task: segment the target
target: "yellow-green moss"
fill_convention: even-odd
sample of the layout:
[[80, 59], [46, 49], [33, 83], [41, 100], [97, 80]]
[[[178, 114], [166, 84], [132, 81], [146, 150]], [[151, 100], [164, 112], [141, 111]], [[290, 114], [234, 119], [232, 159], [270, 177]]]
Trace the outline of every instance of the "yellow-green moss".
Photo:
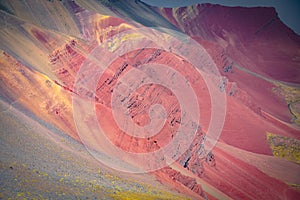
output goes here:
[[282, 83], [277, 82], [275, 83], [276, 87], [275, 87], [271, 90], [278, 95], [284, 98], [287, 103], [288, 107], [289, 110], [292, 115], [292, 122], [299, 126], [300, 126], [300, 103], [300, 88], [298, 87], [289, 86]]
[[267, 135], [267, 140], [272, 150], [273, 155], [276, 157], [283, 158], [290, 161], [300, 164], [300, 141], [293, 138], [291, 138], [274, 134], [267, 132], [266, 137]]
[[185, 197], [177, 196], [173, 194], [165, 192], [159, 193], [160, 194], [146, 193], [137, 193], [129, 191], [116, 191], [115, 193], [111, 194], [111, 196], [113, 199], [120, 200], [146, 200], [144, 199], [151, 200], [170, 200], [168, 199], [177, 200], [186, 200], [187, 198]]
[[291, 113], [293, 116], [293, 121], [295, 124], [300, 126], [300, 101], [296, 101], [298, 102], [289, 103], [289, 109]]
[[288, 184], [289, 186], [296, 190], [300, 192], [300, 184], [296, 184], [292, 183], [293, 184]]

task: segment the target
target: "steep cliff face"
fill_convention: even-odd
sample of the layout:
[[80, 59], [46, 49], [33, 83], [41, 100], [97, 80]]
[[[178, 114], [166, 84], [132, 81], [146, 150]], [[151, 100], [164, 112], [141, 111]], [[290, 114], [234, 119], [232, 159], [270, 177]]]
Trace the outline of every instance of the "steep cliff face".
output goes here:
[[[144, 126], [150, 123], [149, 111], [153, 105], [160, 104], [165, 108], [166, 121], [161, 130], [156, 135], [138, 139], [132, 135], [125, 133], [116, 123], [112, 110], [112, 94], [120, 79], [133, 69], [139, 69], [144, 65], [156, 63], [171, 66], [191, 83], [196, 95], [201, 117], [197, 125], [198, 129], [188, 149], [175, 163], [151, 173], [158, 180], [169, 187], [193, 198], [222, 199], [226, 198], [241, 199], [290, 199], [297, 198], [299, 194], [291, 185], [298, 187], [300, 183], [299, 176], [299, 142], [298, 113], [300, 69], [300, 38], [282, 23], [273, 8], [232, 8], [207, 4], [178, 8], [153, 8], [139, 1], [70, 1], [31, 1], [1, 1], [0, 58], [0, 81], [1, 99], [25, 113], [47, 127], [52, 126], [80, 142], [85, 135], [78, 135], [76, 127], [83, 125], [87, 127], [87, 131], [96, 129], [100, 124], [111, 144], [126, 152], [145, 153], [154, 152], [168, 145], [176, 135], [181, 122], [182, 108], [174, 92], [165, 86], [157, 84], [147, 84], [139, 88], [128, 97], [128, 115], [136, 125]], [[204, 146], [212, 115], [212, 104], [209, 90], [204, 79], [192, 65], [181, 57], [172, 53], [171, 49], [165, 50], [144, 47], [127, 52], [111, 62], [105, 69], [96, 86], [96, 92], [81, 88], [74, 87], [77, 75], [88, 59], [93, 60], [92, 54], [94, 49], [105, 42], [109, 41], [108, 52], [94, 57], [105, 59], [109, 58], [109, 52], [117, 48], [125, 41], [145, 34], [137, 30], [144, 26], [156, 26], [179, 30], [187, 34], [204, 47], [215, 63], [223, 78], [220, 87], [227, 94], [226, 110], [225, 124], [218, 143], [212, 151], [206, 153]], [[87, 119], [79, 124], [75, 124], [72, 97], [82, 99], [88, 104], [92, 99], [97, 122]], [[267, 136], [268, 131], [293, 142], [293, 148], [282, 148], [280, 142], [271, 143]], [[101, 151], [101, 142], [96, 136], [90, 139], [92, 147]], [[135, 34], [111, 40], [112, 36], [135, 29]], [[143, 162], [131, 161], [134, 166], [143, 166]], [[181, 140], [183, 146], [191, 141]], [[192, 51], [185, 54], [197, 55]], [[105, 68], [99, 64], [100, 69]]]

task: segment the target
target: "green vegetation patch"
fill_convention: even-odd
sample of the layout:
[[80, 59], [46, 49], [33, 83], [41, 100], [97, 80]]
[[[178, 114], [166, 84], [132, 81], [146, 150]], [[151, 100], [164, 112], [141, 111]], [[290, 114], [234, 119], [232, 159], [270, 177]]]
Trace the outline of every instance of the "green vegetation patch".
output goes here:
[[283, 158], [290, 161], [300, 164], [300, 141], [296, 139], [278, 135], [267, 132], [266, 137], [271, 149], [272, 149], [272, 152], [275, 157]]
[[288, 108], [290, 112], [292, 115], [292, 122], [299, 126], [300, 126], [300, 89], [299, 87], [289, 86], [282, 83], [275, 83], [276, 87], [273, 88], [272, 91], [279, 96], [283, 97], [287, 103], [288, 104]]

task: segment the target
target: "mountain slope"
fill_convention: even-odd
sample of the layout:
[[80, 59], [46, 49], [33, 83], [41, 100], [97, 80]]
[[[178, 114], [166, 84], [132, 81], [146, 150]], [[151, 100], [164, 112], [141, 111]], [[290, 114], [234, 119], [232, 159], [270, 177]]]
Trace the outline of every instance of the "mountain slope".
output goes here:
[[[186, 198], [233, 199], [294, 199], [300, 196], [296, 189], [300, 183], [299, 177], [299, 112], [300, 38], [281, 22], [273, 8], [233, 8], [208, 4], [179, 8], [155, 8], [138, 1], [84, 1], [80, 0], [46, 1], [29, 0], [25, 1], [1, 1], [0, 58], [0, 93], [1, 100], [25, 114], [48, 130], [56, 130], [53, 134], [63, 133], [69, 141], [80, 142], [65, 148], [83, 148], [83, 144], [102, 153], [107, 151], [101, 146], [103, 142], [96, 136], [88, 135], [101, 124], [111, 143], [126, 152], [150, 153], [164, 147], [175, 137], [181, 121], [182, 108], [173, 90], [161, 85], [149, 84], [139, 88], [128, 100], [132, 121], [140, 126], [147, 125], [151, 119], [147, 114], [152, 105], [161, 104], [166, 108], [167, 118], [163, 130], [153, 137], [139, 139], [121, 130], [115, 122], [111, 104], [112, 95], [120, 80], [131, 70], [139, 69], [144, 65], [156, 63], [170, 66], [189, 81], [194, 89], [200, 109], [199, 127], [187, 151], [182, 154], [175, 163], [145, 175], [130, 175], [108, 169], [108, 173], [115, 176], [135, 178], [153, 186], [158, 181], [165, 185], [162, 189], [167, 194], [159, 193], [159, 197], [152, 192], [148, 197], [146, 189], [136, 195], [133, 184], [127, 188], [125, 184], [119, 183], [109, 191], [102, 191], [106, 198], [118, 199], [128, 193], [129, 197], [138, 199], [151, 198], [165, 199], [179, 197], [176, 191], [184, 194]], [[97, 92], [76, 87], [78, 75], [86, 64], [92, 70], [94, 65], [104, 68], [103, 61], [111, 59], [111, 51], [121, 49], [125, 41], [137, 41], [143, 37], [151, 39], [152, 32], [146, 33], [140, 29], [153, 26], [169, 35], [175, 30], [189, 35], [202, 46], [215, 63], [222, 77], [223, 91], [226, 95], [226, 102], [218, 102], [226, 106], [226, 118], [219, 141], [211, 152], [205, 152], [202, 147], [209, 132], [209, 126], [213, 113], [210, 89], [205, 79], [192, 64], [176, 54], [174, 49], [156, 49], [147, 43], [138, 49], [125, 53], [111, 61], [96, 84]], [[96, 122], [88, 118], [77, 124], [74, 114], [74, 101], [77, 97], [87, 105], [92, 102], [95, 108]], [[20, 145], [3, 139], [3, 143], [9, 146], [9, 150], [19, 154]], [[3, 126], [13, 127], [10, 117], [4, 111], [2, 115]], [[130, 164], [143, 169], [145, 163], [129, 159]], [[108, 44], [105, 52], [95, 54], [95, 48]], [[2, 169], [7, 181], [12, 179], [6, 169], [8, 165], [4, 164]], [[1, 190], [11, 190], [10, 195], [15, 192], [8, 181]], [[0, 133], [3, 138], [10, 132], [10, 128], [6, 128]], [[86, 135], [78, 132], [78, 126], [86, 127]], [[190, 49], [185, 55], [199, 55]], [[180, 144], [190, 143], [184, 137]], [[70, 198], [77, 195], [70, 189]], [[133, 33], [120, 37], [125, 31]], [[83, 105], [81, 115], [87, 110]], [[74, 160], [70, 160], [74, 165], [80, 167]], [[83, 154], [74, 150], [71, 154]], [[1, 155], [7, 154], [6, 150], [1, 151]], [[99, 168], [108, 168], [100, 163]], [[90, 180], [82, 180], [84, 185]], [[288, 172], [279, 170], [289, 168]], [[161, 40], [166, 35], [160, 34]], [[48, 150], [44, 153], [53, 155]], [[42, 155], [34, 155], [39, 159]], [[114, 160], [120, 158], [116, 154]], [[269, 160], [265, 164], [263, 158]], [[9, 162], [1, 159], [1, 163]], [[153, 181], [149, 174], [157, 180]], [[22, 138], [21, 134], [14, 137]], [[55, 146], [58, 150], [62, 146]], [[48, 161], [55, 160], [55, 156]]]

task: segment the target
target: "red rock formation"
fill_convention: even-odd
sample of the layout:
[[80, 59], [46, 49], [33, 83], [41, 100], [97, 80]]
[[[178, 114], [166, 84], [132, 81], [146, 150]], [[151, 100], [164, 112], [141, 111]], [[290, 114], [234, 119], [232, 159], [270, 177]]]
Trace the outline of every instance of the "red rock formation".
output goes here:
[[[140, 87], [129, 98], [129, 115], [135, 123], [141, 126], [149, 123], [148, 111], [153, 104], [162, 104], [166, 109], [167, 118], [162, 130], [157, 135], [147, 138], [137, 138], [127, 134], [119, 128], [114, 120], [111, 108], [111, 95], [115, 85], [130, 69], [137, 68], [144, 64], [155, 63], [170, 65], [182, 75], [187, 78], [196, 92], [199, 104], [201, 117], [198, 130], [188, 150], [171, 167], [165, 167], [153, 173], [163, 183], [173, 184], [177, 190], [204, 198], [263, 199], [296, 199], [300, 195], [285, 183], [258, 170], [253, 163], [247, 163], [218, 147], [207, 153], [203, 148], [211, 116], [211, 103], [205, 82], [192, 65], [172, 53], [151, 48], [131, 51], [113, 61], [98, 82], [96, 93], [85, 89], [77, 90], [73, 88], [76, 76], [82, 65], [95, 47], [115, 35], [142, 25], [128, 20], [129, 16], [141, 23], [149, 24], [149, 19], [136, 18], [139, 14], [152, 17], [166, 27], [172, 27], [167, 21], [173, 23], [176, 27], [192, 37], [205, 48], [217, 65], [220, 72], [224, 77], [223, 88], [228, 95], [226, 120], [220, 141], [245, 151], [250, 154], [254, 153], [272, 156], [272, 152], [266, 140], [266, 131], [293, 138], [299, 139], [299, 130], [290, 125], [291, 116], [285, 97], [276, 95], [273, 89], [279, 84], [290, 85], [299, 83], [299, 50], [300, 38], [281, 22], [273, 8], [232, 8], [207, 4], [175, 9], [162, 9], [152, 8], [139, 2], [128, 1], [128, 5], [134, 7], [136, 14], [126, 10], [124, 3], [117, 2], [110, 9], [92, 1], [80, 2], [66, 1], [66, 4], [55, 3], [68, 18], [62, 21], [71, 28], [62, 27], [62, 23], [54, 23], [57, 16], [50, 18], [47, 24], [16, 11], [18, 6], [7, 5], [12, 11], [13, 15], [1, 13], [16, 25], [15, 27], [2, 29], [0, 38], [3, 42], [1, 58], [0, 81], [1, 97], [13, 104], [16, 100], [26, 110], [45, 122], [54, 126], [75, 139], [80, 140], [77, 134], [72, 113], [71, 95], [75, 95], [87, 101], [95, 100], [97, 118], [111, 142], [124, 151], [143, 153], [152, 152], [168, 144], [173, 138], [180, 123], [180, 106], [173, 93], [167, 88], [156, 84]], [[53, 4], [42, 3], [46, 10], [53, 10]], [[108, 13], [123, 17], [124, 19], [103, 15]], [[97, 125], [88, 120], [86, 122], [92, 129]], [[20, 36], [22, 43], [14, 42]], [[97, 139], [93, 138], [93, 144], [97, 146]], [[33, 11], [31, 16], [41, 16]], [[16, 17], [24, 18], [25, 22]], [[269, 163], [270, 168], [275, 163]], [[160, 13], [164, 18], [158, 17]], [[138, 166], [143, 164], [133, 163]], [[94, 13], [99, 10], [100, 14]]]

